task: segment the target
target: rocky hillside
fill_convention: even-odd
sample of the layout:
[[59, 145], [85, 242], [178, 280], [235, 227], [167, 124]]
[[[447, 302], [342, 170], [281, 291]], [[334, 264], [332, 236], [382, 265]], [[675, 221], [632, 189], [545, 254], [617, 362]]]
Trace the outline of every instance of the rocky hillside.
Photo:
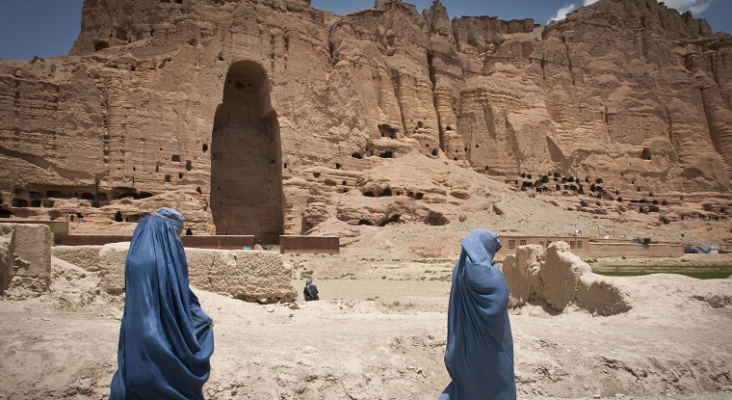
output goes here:
[[[658, 213], [650, 227], [686, 220], [725, 221], [732, 215], [732, 36], [712, 33], [708, 23], [651, 0], [601, 0], [545, 27], [528, 20], [503, 21], [493, 16], [450, 18], [439, 1], [422, 12], [402, 1], [376, 0], [374, 8], [341, 16], [312, 8], [307, 0], [85, 0], [82, 30], [68, 57], [0, 62], [0, 217], [71, 219], [77, 232], [98, 233], [122, 230], [159, 205], [177, 206], [187, 215], [191, 234], [255, 234], [264, 242], [274, 242], [281, 233], [343, 233], [349, 226], [424, 223], [431, 226], [463, 222], [482, 210], [493, 213], [499, 192], [522, 191], [557, 198], [549, 201], [573, 213], [585, 211], [593, 216]], [[561, 229], [546, 223], [521, 227], [526, 230]]]

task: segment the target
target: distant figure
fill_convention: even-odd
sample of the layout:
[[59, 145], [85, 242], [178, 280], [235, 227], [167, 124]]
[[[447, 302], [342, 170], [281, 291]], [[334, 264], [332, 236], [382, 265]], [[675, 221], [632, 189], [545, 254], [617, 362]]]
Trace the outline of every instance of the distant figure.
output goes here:
[[310, 301], [319, 300], [319, 298], [318, 293], [319, 293], [316, 285], [312, 284], [312, 278], [307, 278], [305, 286], [303, 290], [303, 293], [305, 301]]
[[131, 241], [125, 267], [125, 306], [120, 329], [118, 353], [118, 368], [112, 379], [110, 400], [153, 399], [174, 399], [203, 400], [202, 387], [209, 377], [210, 369], [210, 358], [214, 350], [213, 321], [201, 308], [198, 299], [189, 287], [189, 276], [186, 257], [179, 237], [183, 230], [185, 218], [178, 211], [164, 207], [139, 222]]
[[462, 240], [460, 258], [454, 269], [449, 305], [447, 346], [444, 361], [452, 381], [437, 400], [516, 400], [513, 352], [513, 343], [507, 306], [508, 302], [508, 288], [502, 273], [493, 261], [496, 252], [502, 247], [494, 232], [483, 229], [473, 231]]

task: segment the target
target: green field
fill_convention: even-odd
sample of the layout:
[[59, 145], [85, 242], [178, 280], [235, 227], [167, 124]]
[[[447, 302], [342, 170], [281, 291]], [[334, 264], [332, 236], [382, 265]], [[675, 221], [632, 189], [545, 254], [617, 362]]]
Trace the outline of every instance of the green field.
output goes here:
[[594, 273], [606, 276], [641, 276], [661, 273], [682, 275], [698, 279], [725, 279], [732, 276], [732, 265], [698, 266], [674, 265], [660, 265], [649, 266], [627, 265], [606, 265], [604, 266], [593, 266], [592, 268]]

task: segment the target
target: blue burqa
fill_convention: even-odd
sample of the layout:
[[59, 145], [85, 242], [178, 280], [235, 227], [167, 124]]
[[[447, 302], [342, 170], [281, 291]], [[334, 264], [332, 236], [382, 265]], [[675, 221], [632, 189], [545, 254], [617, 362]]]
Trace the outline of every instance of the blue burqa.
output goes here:
[[203, 400], [202, 387], [209, 377], [210, 369], [210, 358], [214, 350], [212, 319], [201, 309], [198, 299], [190, 289], [187, 263], [183, 247], [179, 239], [183, 226], [184, 216], [173, 209], [161, 208], [154, 214], [143, 218], [139, 223], [132, 238], [125, 266], [125, 278], [126, 292], [124, 312], [120, 330], [118, 354], [118, 368], [112, 380], [110, 400]]
[[509, 293], [503, 274], [493, 262], [494, 255], [502, 247], [494, 232], [483, 229], [478, 229], [473, 231], [462, 240], [460, 258], [454, 269], [449, 305], [447, 346], [444, 361], [452, 381], [440, 396], [438, 400], [516, 400], [513, 353], [513, 343], [507, 307]]

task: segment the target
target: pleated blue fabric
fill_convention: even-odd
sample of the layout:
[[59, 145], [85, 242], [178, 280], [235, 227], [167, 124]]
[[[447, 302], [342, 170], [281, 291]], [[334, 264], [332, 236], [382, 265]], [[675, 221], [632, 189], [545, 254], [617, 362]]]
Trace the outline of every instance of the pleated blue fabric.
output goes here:
[[203, 400], [202, 388], [210, 373], [210, 359], [214, 350], [212, 319], [202, 310], [198, 299], [190, 289], [187, 261], [179, 236], [183, 226], [184, 216], [174, 209], [162, 208], [155, 213], [142, 219], [134, 232], [125, 266], [125, 307], [120, 330], [118, 354], [118, 369], [112, 379], [110, 400]]
[[438, 400], [516, 400], [516, 391], [514, 373], [513, 342], [507, 306], [509, 293], [503, 274], [493, 262], [495, 253], [502, 247], [495, 233], [484, 229], [477, 229], [468, 234], [461, 242], [461, 255], [454, 269], [448, 314], [448, 333], [446, 353], [444, 358], [446, 367], [452, 381], [440, 396]]

